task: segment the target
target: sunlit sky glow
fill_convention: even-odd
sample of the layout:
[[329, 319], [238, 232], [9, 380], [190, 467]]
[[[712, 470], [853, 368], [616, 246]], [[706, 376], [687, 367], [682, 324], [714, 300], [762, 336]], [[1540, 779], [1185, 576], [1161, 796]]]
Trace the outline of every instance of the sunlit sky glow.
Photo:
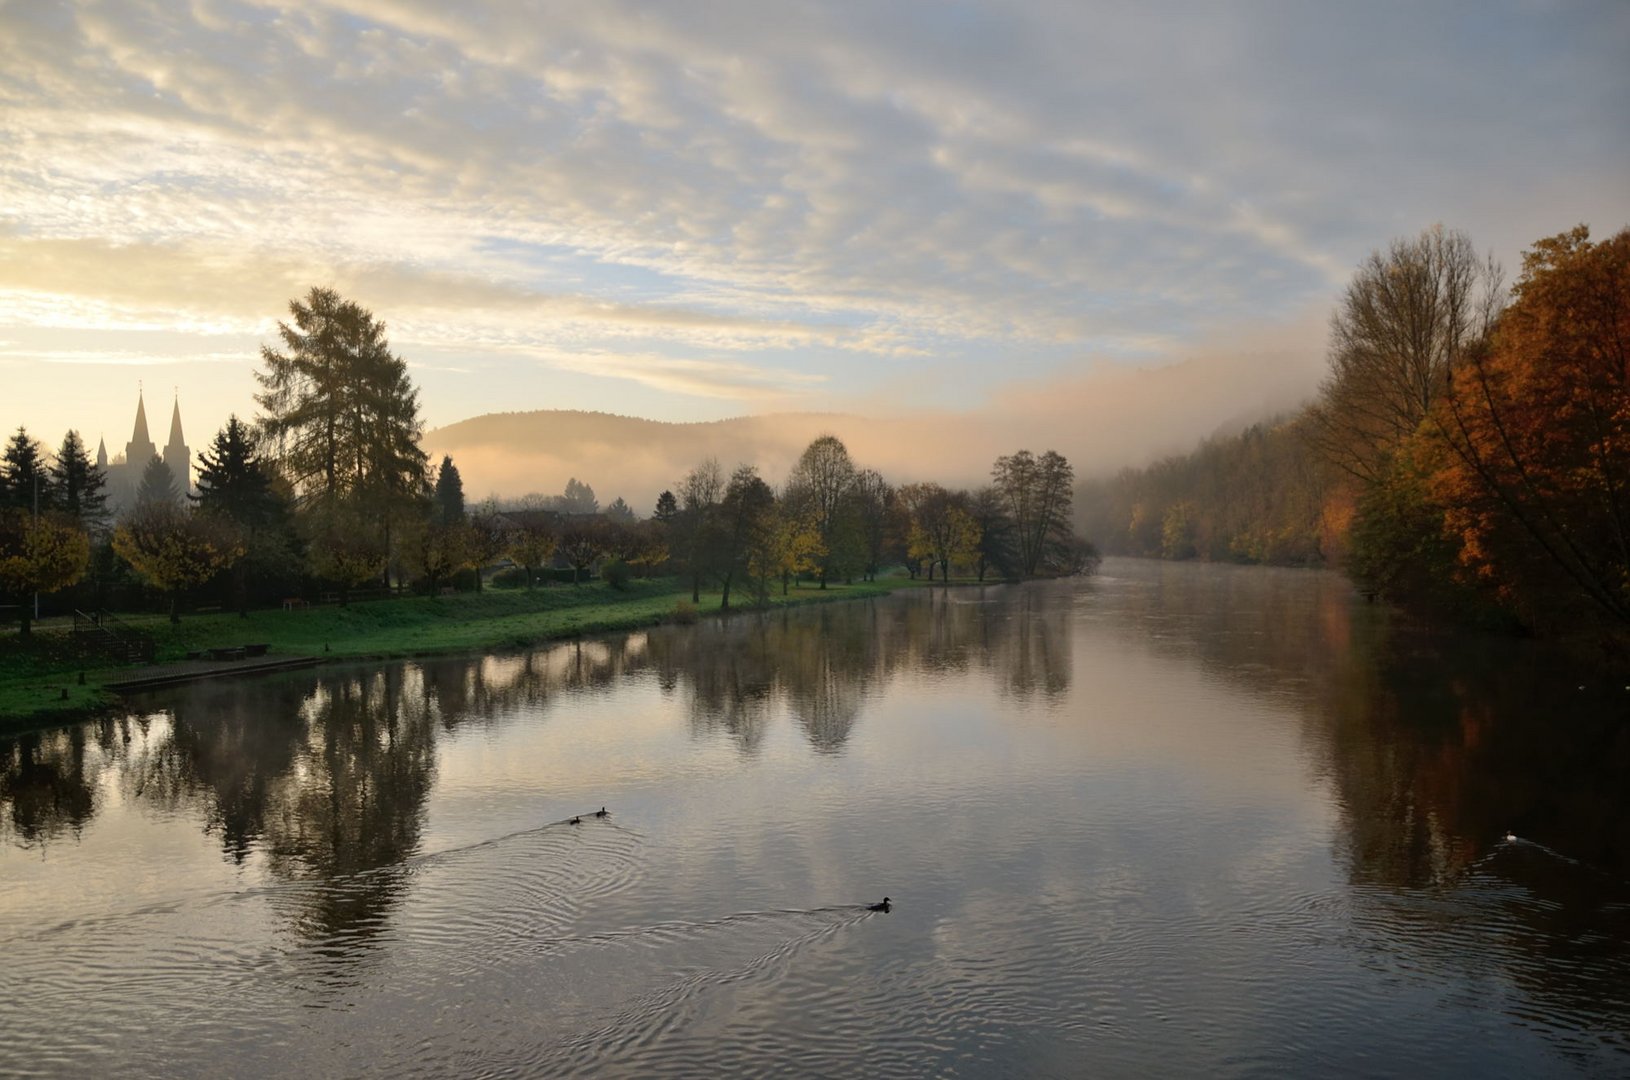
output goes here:
[[[1197, 361], [1226, 342], [1235, 355], [1262, 339], [1297, 352], [1296, 392], [1316, 380], [1326, 311], [1369, 249], [1438, 221], [1466, 230], [1514, 271], [1524, 245], [1584, 221], [1602, 236], [1630, 219], [1630, 3], [1403, 4], [767, 3], [459, 3], [362, 0], [284, 4], [211, 0], [63, 4], [0, 0], [0, 423], [57, 442], [68, 427], [123, 445], [139, 379], [160, 416], [177, 385], [195, 449], [232, 410], [250, 414], [256, 353], [293, 296], [328, 283], [381, 315], [418, 383], [432, 427], [489, 411], [572, 407], [683, 421], [778, 410], [977, 410], [1006, 394], [1090, 391], [1092, 373]], [[1239, 378], [1283, 381], [1287, 366], [1266, 363]]]

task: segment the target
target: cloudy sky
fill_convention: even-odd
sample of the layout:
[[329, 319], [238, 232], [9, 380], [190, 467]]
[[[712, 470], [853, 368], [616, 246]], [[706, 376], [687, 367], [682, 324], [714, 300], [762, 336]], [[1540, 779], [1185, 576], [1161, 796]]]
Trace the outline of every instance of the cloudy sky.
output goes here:
[[431, 426], [490, 411], [571, 407], [682, 421], [778, 410], [971, 411], [1113, 394], [1131, 369], [1180, 365], [1219, 413], [1306, 390], [1318, 375], [1325, 317], [1354, 265], [1371, 249], [1437, 221], [1465, 230], [1515, 270], [1524, 245], [1584, 220], [1601, 236], [1630, 223], [1630, 5], [1621, 1], [1424, 3], [739, 2], [533, 4], [365, 0], [301, 3], [0, 0], [0, 425], [24, 424], [53, 445], [68, 426], [123, 446], [139, 379], [162, 416], [177, 385], [195, 449], [232, 410], [250, 414], [256, 353], [293, 296], [329, 283], [381, 316], [420, 386]]

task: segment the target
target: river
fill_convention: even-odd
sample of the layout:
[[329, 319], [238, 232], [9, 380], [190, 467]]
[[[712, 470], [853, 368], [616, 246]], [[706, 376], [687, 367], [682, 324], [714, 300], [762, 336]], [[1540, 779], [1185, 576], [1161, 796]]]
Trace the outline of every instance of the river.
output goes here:
[[1630, 1076], [1630, 686], [1576, 674], [1532, 643], [1456, 637], [1405, 624], [1328, 573], [1111, 560], [1090, 580], [928, 591], [721, 620], [485, 658], [344, 666], [156, 692], [131, 699], [128, 715], [0, 740], [0, 1075], [529, 1076]]

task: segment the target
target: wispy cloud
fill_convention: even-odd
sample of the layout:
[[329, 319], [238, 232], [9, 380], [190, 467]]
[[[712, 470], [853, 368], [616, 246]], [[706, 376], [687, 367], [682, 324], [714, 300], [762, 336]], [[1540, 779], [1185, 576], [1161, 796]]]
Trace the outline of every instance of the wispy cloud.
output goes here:
[[[1016, 379], [1068, 378], [1086, 356], [1164, 364], [1201, 351], [1222, 326], [1282, 321], [1329, 300], [1366, 250], [1439, 219], [1464, 228], [1513, 263], [1518, 246], [1583, 219], [1611, 229], [1630, 216], [1622, 104], [1629, 96], [1630, 8], [1586, 1], [1547, 11], [1515, 0], [1463, 7], [864, 2], [771, 6], [740, 0], [671, 4], [619, 0], [569, 7], [429, 0], [105, 2], [0, 7], [0, 331], [57, 332], [60, 353], [84, 348], [76, 333], [183, 331], [236, 336], [248, 358], [291, 298], [315, 283], [334, 284], [386, 317], [401, 351], [434, 354], [440, 367], [489, 370], [538, 360], [662, 394], [671, 414], [875, 394], [881, 386], [927, 387], [941, 405], [972, 407]], [[585, 407], [607, 407], [592, 378], [575, 384]], [[53, 408], [43, 384], [21, 400], [29, 410]], [[517, 404], [494, 388], [491, 409]]]

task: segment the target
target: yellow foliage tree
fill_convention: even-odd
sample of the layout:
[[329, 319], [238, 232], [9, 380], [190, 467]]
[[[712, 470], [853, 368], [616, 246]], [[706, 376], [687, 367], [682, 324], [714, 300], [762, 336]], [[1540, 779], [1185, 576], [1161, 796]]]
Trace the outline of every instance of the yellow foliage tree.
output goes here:
[[229, 522], [217, 516], [192, 513], [172, 503], [155, 501], [139, 505], [116, 529], [111, 540], [114, 551], [153, 585], [168, 592], [171, 599], [170, 622], [179, 623], [180, 596], [185, 590], [203, 584], [241, 558], [246, 550], [238, 530]]
[[[58, 519], [51, 515], [34, 516], [23, 510], [12, 510], [0, 515], [0, 584], [23, 597], [38, 592], [51, 593], [75, 583], [83, 576], [89, 562], [89, 544], [87, 534], [71, 522]], [[20, 635], [27, 636], [31, 631], [31, 607], [26, 601], [18, 605], [21, 612]]]

